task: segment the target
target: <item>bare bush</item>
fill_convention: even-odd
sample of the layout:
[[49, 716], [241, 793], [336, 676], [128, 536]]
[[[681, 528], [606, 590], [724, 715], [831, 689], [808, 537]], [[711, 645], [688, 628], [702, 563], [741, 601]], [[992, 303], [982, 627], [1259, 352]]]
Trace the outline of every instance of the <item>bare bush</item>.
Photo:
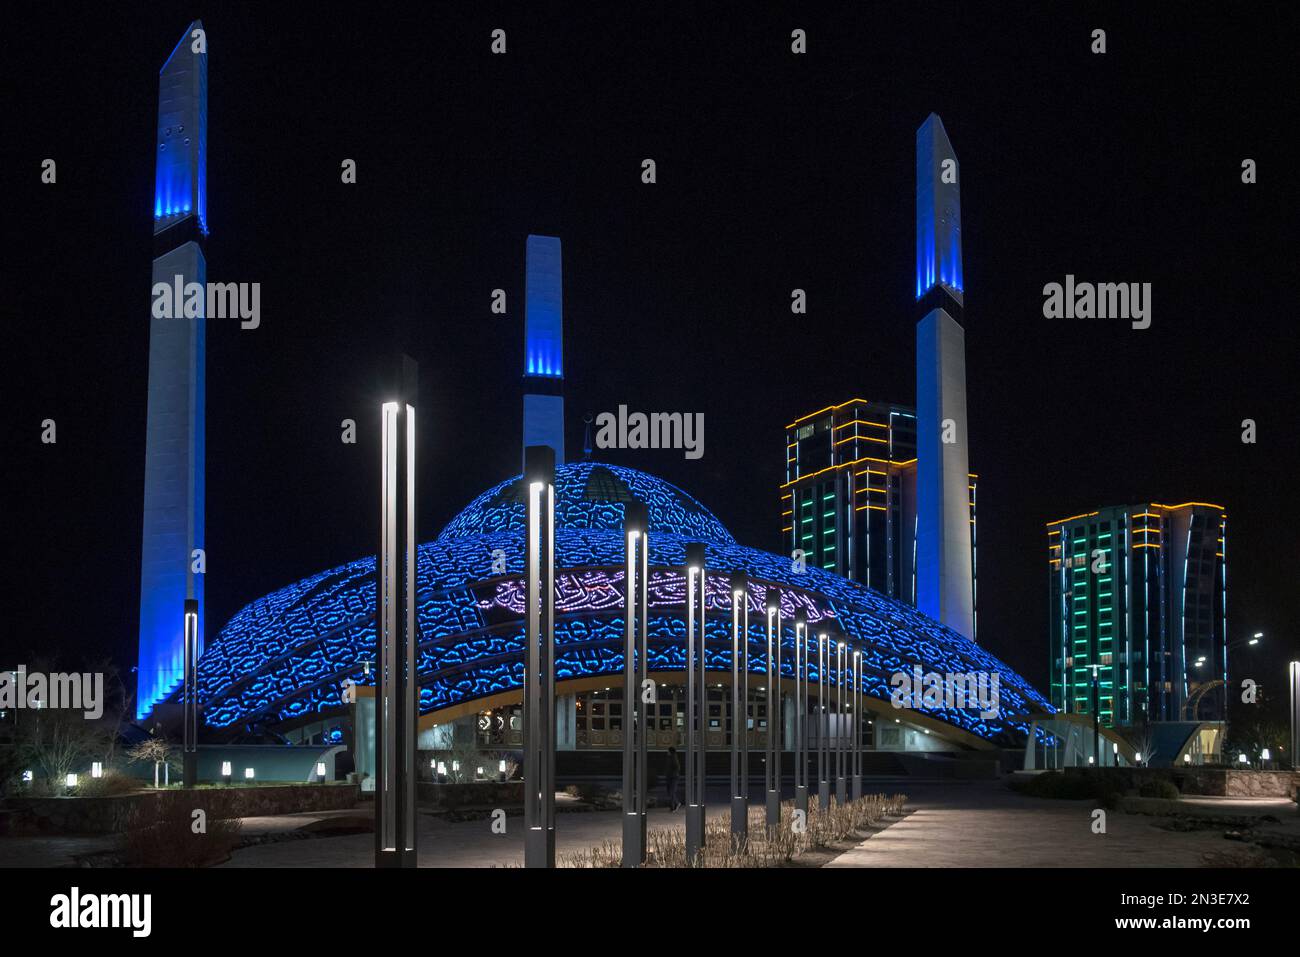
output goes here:
[[197, 800], [184, 799], [178, 794], [174, 800], [170, 794], [144, 801], [130, 813], [122, 840], [122, 852], [128, 866], [155, 868], [185, 868], [209, 866], [224, 861], [238, 843], [241, 826], [236, 806], [231, 808], [229, 819], [206, 818], [204, 827], [199, 829], [194, 812]]
[[[825, 811], [812, 799], [804, 828], [798, 832], [792, 826], [794, 807], [793, 801], [782, 804], [782, 826], [771, 831], [767, 827], [765, 807], [751, 807], [746, 841], [734, 841], [730, 828], [730, 815], [724, 814], [706, 820], [704, 845], [693, 866], [712, 868], [756, 868], [785, 866], [806, 851], [861, 838], [867, 830], [887, 816], [902, 815], [906, 800], [905, 794], [875, 794], [842, 804], [834, 803]], [[657, 867], [687, 867], [685, 835], [681, 829], [655, 828], [647, 832], [648, 863]], [[621, 867], [621, 843], [607, 841], [589, 851], [562, 855], [556, 860], [559, 867]]]

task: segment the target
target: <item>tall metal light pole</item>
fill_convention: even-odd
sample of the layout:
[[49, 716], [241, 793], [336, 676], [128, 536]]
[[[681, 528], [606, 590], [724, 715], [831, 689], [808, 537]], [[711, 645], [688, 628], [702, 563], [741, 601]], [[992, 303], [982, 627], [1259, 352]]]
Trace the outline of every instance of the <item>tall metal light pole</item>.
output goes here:
[[846, 714], [844, 706], [844, 671], [846, 659], [846, 645], [842, 641], [837, 643], [836, 656], [837, 665], [836, 678], [836, 736], [835, 740], [836, 754], [836, 802], [842, 805], [846, 802], [847, 786], [845, 762], [846, 750], [845, 722]]
[[549, 445], [526, 446], [524, 475], [527, 491], [526, 520], [526, 647], [524, 683], [525, 867], [552, 869], [555, 865], [555, 725], [554, 656], [554, 508], [555, 452]]
[[861, 650], [854, 650], [853, 657], [851, 706], [853, 727], [852, 735], [853, 749], [851, 797], [855, 802], [862, 797], [862, 723], [863, 716], [861, 702]]
[[781, 595], [777, 589], [769, 587], [767, 595], [767, 677], [766, 706], [767, 722], [765, 776], [766, 819], [769, 830], [774, 831], [780, 826], [780, 794], [781, 778], [780, 767], [781, 747], [780, 736], [782, 730], [780, 692]]
[[795, 809], [804, 813], [806, 819], [808, 807], [808, 780], [806, 727], [808, 702], [807, 681], [807, 625], [806, 614], [800, 610], [795, 617], [795, 659], [794, 663], [795, 679], [795, 706], [794, 713], [795, 729]]
[[733, 615], [732, 676], [731, 832], [734, 846], [739, 848], [747, 840], [748, 828], [748, 577], [742, 572], [735, 572], [731, 579]]
[[379, 551], [376, 566], [376, 750], [375, 831], [377, 867], [417, 867], [416, 812], [415, 808], [417, 715], [417, 678], [416, 655], [419, 639], [416, 599], [417, 568], [415, 462], [415, 412], [419, 367], [409, 356], [400, 357], [397, 400], [384, 403], [381, 410], [381, 494]]
[[647, 688], [643, 687], [648, 678], [647, 642], [648, 566], [648, 524], [646, 507], [640, 501], [625, 503], [624, 519], [626, 568], [624, 604], [626, 616], [623, 725], [624, 737], [623, 762], [623, 867], [634, 867], [646, 860], [647, 754], [649, 730], [655, 697], [646, 702]]
[[1289, 758], [1293, 772], [1300, 771], [1300, 661], [1292, 661], [1289, 665], [1291, 717], [1291, 729]]
[[828, 777], [829, 756], [827, 735], [828, 731], [827, 723], [828, 717], [825, 706], [828, 696], [826, 633], [818, 634], [818, 662], [819, 692], [818, 705], [816, 710], [818, 721], [818, 753], [819, 801], [822, 809], [827, 810], [830, 806], [830, 785]]
[[1094, 664], [1090, 666], [1092, 671], [1092, 709], [1094, 738], [1093, 761], [1095, 767], [1100, 767], [1099, 700], [1099, 665]]
[[[705, 790], [704, 754], [706, 716], [705, 659], [705, 614], [707, 577], [705, 545], [699, 541], [686, 544], [687, 612], [687, 755], [685, 780], [686, 794], [686, 854], [688, 866], [695, 864], [704, 845]], [[699, 676], [697, 681], [697, 660]]]
[[198, 733], [196, 668], [197, 660], [198, 600], [186, 598], [184, 602], [184, 676], [183, 701], [183, 787], [192, 788], [197, 784], [197, 737]]

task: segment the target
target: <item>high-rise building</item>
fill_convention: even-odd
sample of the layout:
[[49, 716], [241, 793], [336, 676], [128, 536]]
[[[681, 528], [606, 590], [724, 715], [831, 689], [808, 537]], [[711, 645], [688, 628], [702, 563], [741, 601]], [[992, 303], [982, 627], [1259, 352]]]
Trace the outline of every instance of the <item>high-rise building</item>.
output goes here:
[[560, 238], [529, 234], [526, 245], [525, 336], [525, 364], [523, 410], [523, 447], [548, 444], [555, 452], [557, 465], [564, 463], [563, 335], [562, 257]]
[[[896, 404], [855, 399], [801, 417], [786, 427], [786, 470], [781, 492], [782, 532], [789, 553], [801, 552], [805, 563], [835, 572], [895, 598], [916, 604], [917, 507], [916, 413], [912, 408]], [[972, 609], [975, 601], [976, 475], [968, 475], [968, 521], [971, 529]]]
[[967, 441], [959, 171], [957, 159], [939, 116], [931, 114], [917, 131], [916, 182], [917, 300], [923, 315], [917, 326], [917, 407], [916, 430], [917, 466], [916, 604], [919, 610], [973, 640], [975, 632], [972, 537], [968, 501], [969, 451]]
[[1049, 578], [1052, 705], [1067, 713], [1091, 714], [1095, 668], [1101, 723], [1109, 726], [1222, 717], [1226, 656], [1226, 515], [1219, 505], [1194, 502], [1177, 505], [1146, 504], [1104, 508], [1047, 524]]
[[[184, 660], [183, 616], [185, 599], [199, 600], [198, 650], [201, 654], [203, 637], [203, 577], [196, 552], [204, 542], [205, 317], [201, 308], [198, 316], [150, 319], [140, 610], [137, 676], [137, 717], [144, 717], [183, 680]], [[160, 70], [155, 182], [153, 287], [161, 283], [178, 291], [193, 283], [205, 286], [206, 185], [207, 55], [202, 23], [195, 20], [188, 28]]]

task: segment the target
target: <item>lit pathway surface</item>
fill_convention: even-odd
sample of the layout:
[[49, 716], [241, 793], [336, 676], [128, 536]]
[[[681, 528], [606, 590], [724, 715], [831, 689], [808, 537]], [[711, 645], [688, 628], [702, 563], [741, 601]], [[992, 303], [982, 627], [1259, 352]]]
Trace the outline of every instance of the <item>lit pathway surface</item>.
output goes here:
[[[452, 823], [431, 814], [419, 815], [419, 867], [500, 867], [523, 866], [523, 816], [507, 816], [506, 834], [492, 834], [490, 818]], [[374, 833], [348, 835], [297, 840], [251, 846], [235, 851], [226, 867], [372, 867], [374, 860]], [[586, 852], [606, 841], [621, 841], [621, 813], [616, 811], [575, 811], [556, 814], [556, 855]], [[651, 809], [648, 813], [648, 829], [684, 828], [684, 812], [669, 813], [666, 809]], [[708, 806], [709, 816], [725, 811], [722, 802]]]
[[[1107, 834], [1092, 834], [1090, 816], [1097, 802], [1038, 799], [1019, 795], [997, 783], [943, 784], [915, 782], [904, 785], [913, 813], [827, 864], [834, 867], [1205, 867], [1204, 854], [1243, 851], [1242, 844], [1224, 839], [1222, 829], [1181, 832], [1155, 828], [1154, 817], [1107, 810]], [[1209, 807], [1224, 814], [1272, 813], [1284, 822], [1295, 819], [1295, 806], [1288, 801], [1195, 800], [1197, 812]]]

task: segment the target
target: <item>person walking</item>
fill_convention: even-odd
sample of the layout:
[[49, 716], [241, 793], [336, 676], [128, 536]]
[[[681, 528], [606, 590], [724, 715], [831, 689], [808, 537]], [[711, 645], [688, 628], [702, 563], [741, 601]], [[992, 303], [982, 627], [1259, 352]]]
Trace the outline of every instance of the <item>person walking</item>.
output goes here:
[[676, 748], [670, 745], [666, 757], [665, 778], [664, 776], [666, 794], [669, 806], [670, 812], [675, 812], [681, 806], [677, 799], [677, 782], [680, 769]]

